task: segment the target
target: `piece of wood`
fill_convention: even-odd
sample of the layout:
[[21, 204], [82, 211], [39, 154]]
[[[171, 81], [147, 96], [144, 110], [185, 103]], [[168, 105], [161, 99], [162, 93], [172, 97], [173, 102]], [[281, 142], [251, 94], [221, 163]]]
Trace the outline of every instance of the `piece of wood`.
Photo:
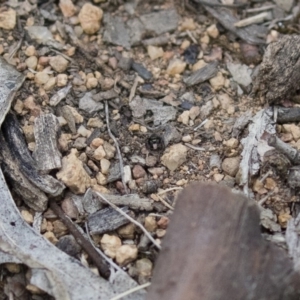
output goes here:
[[[265, 39], [261, 37], [267, 34], [267, 29], [265, 26], [261, 26], [253, 24], [244, 28], [238, 28], [234, 26], [235, 23], [239, 21], [239, 20], [234, 12], [227, 8], [219, 7], [209, 7], [208, 5], [204, 5], [205, 9], [225, 27], [228, 30], [246, 42], [250, 44], [260, 45], [261, 44], [265, 44]], [[194, 0], [197, 2], [199, 0]]]
[[203, 184], [197, 183], [185, 189], [179, 196], [175, 211], [170, 220], [170, 225], [164, 238], [162, 246], [154, 271], [152, 283], [146, 300], [200, 300], [234, 299], [239, 300], [262, 299], [275, 300], [300, 299], [300, 275], [293, 270], [293, 265], [286, 252], [262, 238], [259, 225], [259, 211], [255, 203], [247, 199], [241, 194], [232, 193], [227, 187], [211, 184]]
[[207, 80], [208, 80], [216, 75], [218, 70], [217, 68], [218, 66], [218, 62], [214, 61], [215, 62], [210, 63], [198, 70], [192, 73], [190, 76], [184, 77], [183, 81], [188, 85], [186, 86], [193, 86], [193, 85], [201, 83]]
[[65, 187], [61, 182], [57, 180], [53, 177], [49, 175], [41, 175], [38, 171], [36, 162], [33, 160], [29, 151], [22, 132], [18, 122], [15, 116], [10, 112], [6, 117], [2, 125], [2, 132], [5, 140], [10, 150], [12, 156], [18, 164], [19, 168], [29, 181], [44, 192], [53, 196], [57, 196], [61, 194]]
[[[113, 231], [122, 226], [129, 223], [130, 222], [128, 219], [112, 208], [108, 207], [108, 208], [103, 209], [96, 212], [90, 215], [89, 216], [87, 221], [90, 232], [90, 234], [102, 234], [111, 231]], [[128, 207], [123, 207], [122, 210], [126, 213], [130, 212], [129, 211]]]
[[19, 163], [17, 161], [11, 154], [11, 152], [0, 130], [0, 159], [1, 167], [6, 178], [9, 182], [14, 192], [21, 197], [21, 198], [28, 206], [36, 211], [43, 211], [47, 208], [48, 198], [42, 191], [29, 181], [25, 175], [21, 172]]
[[1, 86], [0, 93], [0, 127], [6, 115], [10, 109], [14, 96], [16, 92], [21, 86], [26, 77], [23, 74], [18, 72], [14, 67], [7, 63], [7, 61], [0, 55], [0, 88]]
[[52, 170], [61, 168], [61, 154], [58, 149], [57, 140], [58, 133], [59, 129], [59, 124], [57, 118], [52, 114], [45, 114], [35, 119], [34, 131], [35, 141], [36, 145], [33, 153], [33, 157], [37, 164], [37, 169], [39, 170], [48, 172]]

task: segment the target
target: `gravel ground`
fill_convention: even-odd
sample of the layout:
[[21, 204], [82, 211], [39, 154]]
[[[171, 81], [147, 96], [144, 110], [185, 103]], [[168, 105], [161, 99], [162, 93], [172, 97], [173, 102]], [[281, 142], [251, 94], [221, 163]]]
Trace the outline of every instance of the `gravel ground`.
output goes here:
[[[268, 11], [271, 15], [256, 27], [265, 32], [261, 37], [262, 43], [251, 44], [212, 16], [211, 12], [195, 1], [93, 1], [9, 1], [0, 4], [0, 55], [27, 78], [15, 96], [12, 105], [12, 114], [16, 116], [25, 137], [27, 146], [35, 161], [40, 174], [48, 174], [65, 186], [64, 192], [57, 197], [57, 202], [66, 215], [84, 230], [86, 222], [94, 243], [141, 285], [150, 281], [158, 250], [139, 228], [108, 205], [99, 194], [120, 207], [147, 229], [159, 246], [163, 240], [178, 192], [190, 183], [196, 181], [211, 181], [238, 190], [243, 189], [240, 179], [243, 145], [241, 141], [249, 135], [248, 122], [262, 109], [273, 105], [263, 96], [250, 93], [267, 45], [280, 39], [281, 35], [298, 32], [297, 18], [287, 22], [275, 21], [294, 13], [296, 5], [289, 7], [289, 2], [275, 1]], [[283, 238], [287, 223], [298, 210], [299, 197], [296, 188], [287, 183], [287, 173], [279, 174], [274, 162], [285, 161], [283, 153], [271, 153], [248, 180], [249, 196], [263, 207], [262, 228], [269, 238], [276, 234]], [[85, 252], [80, 249], [64, 224], [45, 203], [38, 209], [11, 185], [11, 192], [25, 221], [32, 226], [38, 212], [42, 212], [40, 233], [52, 243], [96, 272], [94, 264]], [[46, 299], [44, 292], [27, 282], [31, 271], [24, 266], [8, 263], [1, 266], [1, 300], [13, 294], [18, 299], [27, 299], [28, 295], [35, 299]], [[276, 125], [277, 136], [295, 149], [300, 150], [299, 120]], [[46, 159], [43, 146], [52, 139], [55, 146]], [[253, 1], [247, 8], [258, 8], [271, 4], [263, 2], [257, 4]], [[235, 10], [242, 19], [247, 16], [246, 8]], [[285, 107], [298, 107], [283, 97]], [[18, 282], [23, 293], [18, 296], [14, 289]], [[227, 6], [230, 1], [220, 1]]]

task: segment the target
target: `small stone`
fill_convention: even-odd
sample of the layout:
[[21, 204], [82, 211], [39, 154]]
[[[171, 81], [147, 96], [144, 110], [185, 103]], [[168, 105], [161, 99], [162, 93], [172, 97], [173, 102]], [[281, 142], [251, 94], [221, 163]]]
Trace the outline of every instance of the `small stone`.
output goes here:
[[133, 174], [133, 178], [137, 179], [140, 178], [144, 178], [146, 174], [146, 173], [145, 169], [141, 166], [139, 165], [135, 165], [133, 168], [132, 172]]
[[75, 141], [73, 146], [78, 150], [82, 150], [82, 149], [86, 148], [87, 144], [86, 146], [86, 138], [84, 137], [78, 137]]
[[189, 117], [191, 120], [195, 120], [197, 116], [198, 117], [200, 113], [200, 107], [198, 106], [193, 106], [189, 111]]
[[120, 266], [124, 266], [133, 261], [137, 258], [138, 252], [137, 246], [135, 245], [122, 245], [121, 247], [117, 249], [116, 254], [116, 261]]
[[149, 55], [151, 60], [154, 60], [160, 57], [163, 57], [164, 53], [163, 49], [160, 47], [158, 47], [150, 45], [147, 48], [148, 55]]
[[169, 222], [170, 221], [168, 217], [164, 216], [163, 215], [157, 223], [158, 227], [162, 229], [167, 229]]
[[146, 280], [150, 278], [152, 274], [153, 263], [147, 258], [143, 258], [138, 260], [137, 259], [136, 266], [136, 270], [138, 274], [139, 278], [139, 283], [141, 280], [142, 279]]
[[200, 42], [204, 44], [209, 44], [210, 40], [209, 35], [205, 33], [200, 39]]
[[166, 232], [166, 230], [162, 229], [157, 229], [156, 232], [156, 236], [159, 238], [161, 238], [165, 236]]
[[98, 172], [96, 176], [97, 183], [100, 185], [106, 185], [107, 183], [107, 179], [105, 175], [104, 175], [100, 172]]
[[219, 182], [223, 180], [224, 176], [223, 174], [215, 174], [213, 175], [214, 181]]
[[231, 104], [233, 101], [230, 97], [229, 95], [225, 94], [220, 94], [217, 96], [222, 108], [222, 109], [227, 110], [228, 110], [228, 109], [231, 105]]
[[182, 31], [191, 30], [191, 31], [196, 29], [196, 24], [192, 18], [186, 18], [182, 23], [180, 29]]
[[186, 63], [179, 59], [174, 59], [172, 60], [171, 60], [168, 67], [166, 72], [170, 75], [174, 76], [174, 75], [183, 73], [186, 67]]
[[278, 217], [278, 221], [279, 223], [282, 228], [286, 228], [287, 226], [287, 222], [293, 217], [288, 213], [283, 213], [285, 214], [280, 214]]
[[61, 220], [56, 220], [52, 223], [53, 227], [53, 231], [56, 237], [58, 238], [68, 233], [68, 229]]
[[26, 290], [35, 295], [43, 295], [46, 293], [43, 290], [32, 284], [27, 284], [26, 286]]
[[219, 32], [216, 25], [214, 24], [213, 24], [206, 29], [208, 30], [206, 30], [208, 35], [213, 38], [217, 38], [219, 36]]
[[78, 16], [81, 26], [85, 33], [90, 34], [95, 34], [100, 28], [100, 23], [103, 16], [103, 13], [102, 9], [89, 3], [85, 3], [81, 9], [79, 14]]
[[16, 11], [11, 8], [6, 9], [5, 10], [3, 6], [2, 9], [0, 11], [0, 28], [6, 29], [7, 30], [13, 30], [16, 24]]
[[55, 77], [51, 77], [45, 84], [43, 88], [44, 88], [45, 91], [51, 91], [56, 85], [57, 78]]
[[34, 126], [32, 125], [24, 125], [22, 128], [24, 134], [27, 142], [33, 142], [35, 141], [34, 132]]
[[25, 65], [26, 64], [28, 68], [35, 70], [37, 66], [38, 60], [36, 56], [32, 56], [28, 57], [25, 61]]
[[106, 157], [106, 153], [103, 147], [104, 146], [100, 146], [94, 151], [93, 158], [95, 158], [93, 159], [100, 160]]
[[232, 138], [227, 141], [223, 143], [229, 148], [232, 149], [236, 149], [238, 147], [239, 143], [239, 141], [237, 139], [233, 138]]
[[134, 131], [140, 131], [140, 124], [133, 124], [129, 126], [128, 130], [133, 132]]
[[147, 231], [151, 232], [155, 232], [156, 228], [157, 230], [157, 225], [156, 218], [153, 216], [147, 216], [145, 219], [144, 223], [144, 227], [145, 227]]
[[63, 57], [64, 56], [58, 55], [57, 56], [51, 57], [49, 63], [52, 68], [57, 72], [60, 73], [64, 72], [67, 68], [69, 63], [70, 62]]
[[17, 100], [13, 108], [14, 108], [14, 110], [18, 113], [16, 114], [21, 114], [23, 110], [24, 106], [23, 102], [21, 100], [17, 99]]
[[117, 61], [116, 57], [110, 57], [108, 61], [109, 66], [114, 70], [117, 68], [118, 61]]
[[104, 150], [105, 150], [107, 160], [108, 159], [114, 158], [116, 150], [116, 148], [107, 142], [105, 141], [103, 145]]
[[146, 165], [149, 167], [153, 167], [155, 166], [157, 162], [157, 158], [154, 156], [151, 155], [147, 157], [145, 163], [146, 161]]
[[191, 135], [187, 135], [182, 137], [182, 141], [188, 143], [192, 141], [192, 139]]
[[78, 134], [84, 137], [88, 137], [91, 133], [91, 131], [86, 129], [82, 124], [78, 129], [77, 132]]
[[116, 253], [118, 249], [122, 246], [122, 243], [120, 238], [114, 235], [104, 234], [100, 242], [101, 247], [106, 255], [112, 258], [113, 260], [116, 256]]
[[126, 184], [132, 180], [132, 178], [131, 169], [129, 165], [125, 166], [124, 167], [124, 180], [125, 184]]
[[163, 175], [164, 171], [164, 168], [155, 167], [153, 168], [149, 168], [148, 170], [150, 174], [154, 175], [159, 176]]
[[7, 270], [11, 273], [15, 274], [20, 273], [21, 269], [21, 264], [13, 263], [7, 263], [4, 265]]
[[184, 125], [188, 125], [189, 123], [189, 117], [190, 113], [189, 111], [185, 111], [178, 117], [177, 121], [183, 123]]
[[71, 0], [60, 0], [59, 5], [60, 8], [64, 17], [68, 18], [73, 16], [76, 12], [76, 8], [72, 2]]
[[50, 78], [48, 74], [45, 72], [37, 72], [34, 77], [34, 80], [36, 84], [41, 85], [46, 84]]
[[75, 206], [74, 202], [71, 197], [68, 197], [64, 199], [61, 204], [61, 207], [64, 212], [69, 218], [77, 220], [76, 219], [78, 218], [79, 214], [79, 212], [76, 205]]
[[70, 188], [71, 191], [76, 194], [83, 194], [90, 185], [91, 184], [91, 180], [89, 176], [86, 172], [81, 161], [77, 158], [76, 154], [78, 153], [76, 149], [72, 149], [70, 155], [63, 157], [62, 162], [62, 167], [60, 171], [56, 175], [57, 179], [62, 180], [63, 183]]
[[216, 76], [210, 79], [209, 81], [211, 85], [214, 90], [219, 90], [223, 87], [225, 83], [225, 79], [222, 73], [220, 72], [218, 72]]
[[36, 50], [34, 46], [32, 45], [30, 46], [28, 46], [25, 51], [25, 55], [30, 57], [31, 56], [35, 55], [36, 54]]
[[117, 231], [119, 236], [124, 239], [134, 239], [135, 228], [135, 224], [131, 223], [130, 223], [118, 228], [118, 230]]
[[87, 78], [86, 85], [87, 89], [92, 89], [97, 87], [98, 83], [98, 82], [97, 78], [93, 77], [91, 78]]
[[101, 172], [106, 175], [106, 173], [107, 175], [110, 167], [110, 161], [104, 158], [103, 157], [100, 161]]
[[174, 171], [175, 170], [186, 161], [187, 152], [188, 148], [185, 146], [181, 144], [175, 144], [166, 149], [166, 150], [164, 154], [161, 158], [161, 160], [162, 164], [166, 166], [170, 171]]
[[62, 87], [66, 86], [68, 82], [68, 78], [67, 74], [58, 74], [57, 77], [57, 85], [58, 87]]
[[208, 64], [202, 59], [200, 60], [193, 65], [192, 70], [193, 72], [198, 70], [202, 68]]
[[181, 47], [179, 48], [184, 50], [188, 48], [191, 44], [192, 43], [188, 40], [184, 40], [180, 46]]
[[21, 214], [23, 218], [26, 223], [31, 224], [33, 223], [33, 215], [27, 210], [21, 210]]
[[92, 94], [89, 92], [88, 91], [79, 101], [79, 109], [83, 110], [88, 113], [91, 114], [103, 109], [103, 104], [99, 102], [94, 101], [92, 98]]
[[223, 162], [222, 163], [222, 168], [224, 172], [230, 176], [235, 177], [236, 173], [237, 174], [239, 167], [240, 161], [239, 157], [231, 157], [229, 158], [225, 158]]
[[89, 127], [96, 128], [100, 128], [104, 125], [102, 121], [97, 117], [93, 118], [90, 118], [88, 121], [87, 126]]
[[100, 146], [104, 144], [104, 140], [100, 138], [96, 138], [94, 139], [93, 139], [90, 145], [93, 149], [96, 149]]
[[187, 184], [188, 182], [189, 181], [185, 179], [181, 179], [177, 181], [176, 184], [178, 186], [183, 186]]
[[55, 245], [58, 241], [58, 239], [57, 239], [52, 231], [48, 231], [42, 235], [53, 244]]
[[32, 115], [37, 116], [41, 113], [41, 109], [35, 102], [33, 96], [30, 96], [26, 98], [23, 104], [24, 104], [24, 108], [30, 111]]
[[274, 190], [277, 186], [277, 185], [274, 179], [270, 178], [266, 178], [265, 182], [264, 187], [269, 190]]
[[300, 127], [294, 124], [291, 124], [291, 129], [290, 127], [291, 133], [292, 135], [294, 140], [297, 141], [300, 139]]

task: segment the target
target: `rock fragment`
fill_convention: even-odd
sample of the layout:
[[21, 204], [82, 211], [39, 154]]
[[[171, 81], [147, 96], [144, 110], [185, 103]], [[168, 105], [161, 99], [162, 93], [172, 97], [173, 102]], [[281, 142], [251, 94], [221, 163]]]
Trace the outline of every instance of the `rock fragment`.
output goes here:
[[49, 63], [52, 68], [57, 72], [60, 73], [64, 72], [67, 68], [69, 63], [63, 56], [59, 55], [56, 56], [52, 57], [51, 56]]
[[228, 158], [225, 158], [222, 164], [222, 168], [225, 173], [233, 177], [236, 175], [239, 168], [240, 158], [238, 157], [232, 157]]
[[188, 148], [185, 146], [181, 144], [177, 144], [170, 146], [165, 152], [161, 159], [162, 164], [166, 166], [170, 171], [174, 171], [175, 170], [186, 161], [186, 157]]
[[120, 238], [114, 235], [104, 234], [100, 242], [101, 246], [101, 247], [106, 255], [113, 259], [116, 257], [116, 253], [118, 249], [122, 246], [122, 243]]
[[116, 255], [116, 261], [120, 266], [124, 266], [131, 262], [137, 258], [138, 250], [136, 246], [137, 245], [123, 245], [117, 250]]
[[79, 15], [78, 14], [79, 21], [84, 32], [88, 34], [95, 34], [100, 28], [100, 23], [102, 19], [103, 15], [103, 13], [102, 9], [89, 3], [85, 3], [81, 9]]
[[72, 192], [76, 194], [83, 194], [86, 190], [91, 184], [91, 180], [89, 176], [83, 167], [83, 162], [78, 159], [77, 154], [77, 149], [72, 149], [70, 154], [62, 159], [62, 168], [56, 175], [57, 178], [63, 181], [65, 185], [69, 187]]
[[7, 29], [5, 30], [10, 30], [14, 29], [14, 28], [16, 24], [16, 11], [11, 8], [7, 9], [8, 10], [1, 9], [0, 14], [0, 28]]

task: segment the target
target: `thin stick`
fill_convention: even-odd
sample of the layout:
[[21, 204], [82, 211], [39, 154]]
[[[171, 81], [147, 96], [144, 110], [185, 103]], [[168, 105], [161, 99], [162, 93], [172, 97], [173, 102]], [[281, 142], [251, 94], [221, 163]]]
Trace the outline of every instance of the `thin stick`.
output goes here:
[[107, 199], [101, 194], [98, 192], [95, 193], [108, 204], [122, 215], [128, 219], [131, 222], [140, 228], [154, 245], [159, 249], [161, 249], [161, 247], [155, 240], [151, 235], [144, 227], [144, 226], [135, 220], [119, 208], [114, 204]]
[[109, 123], [109, 122], [108, 103], [106, 99], [105, 104], [106, 122], [108, 130], [109, 135], [113, 140], [116, 147], [119, 159], [119, 164], [121, 173], [121, 177], [125, 192], [127, 194], [129, 193], [124, 179], [124, 167], [122, 158], [119, 146], [117, 141], [113, 134], [112, 134]]
[[140, 83], [144, 82], [142, 78], [138, 76], [136, 76], [136, 77], [133, 84], [131, 90], [130, 89], [129, 101], [128, 99], [129, 103], [130, 103], [134, 97], [135, 95], [138, 84], [139, 83]]
[[205, 119], [204, 121], [199, 124], [199, 125], [194, 128], [194, 132], [195, 131], [200, 128], [207, 123], [208, 119]]
[[264, 197], [260, 200], [258, 201], [258, 205], [262, 206], [268, 199], [268, 198], [274, 194], [275, 192], [276, 191], [272, 191], [270, 192]]
[[103, 258], [104, 259], [109, 263], [112, 267], [121, 272], [124, 272], [117, 264], [113, 262], [113, 260], [107, 257], [100, 249], [95, 246], [93, 240], [91, 239], [87, 223], [86, 221], [85, 224], [86, 233], [88, 237], [89, 241], [93, 247]]
[[174, 208], [159, 195], [157, 193], [156, 195], [163, 204], [168, 208], [172, 210], [174, 210]]
[[203, 151], [205, 151], [205, 148], [199, 147], [194, 146], [188, 143], [185, 143], [185, 147], [186, 146], [194, 150]]
[[240, 8], [244, 7], [248, 5], [247, 3], [231, 4], [214, 3], [210, 2], [212, 1], [199, 0], [195, 0], [195, 2], [201, 4], [205, 6], [214, 7], [218, 7], [235, 8]]
[[151, 283], [149, 282], [147, 283], [146, 283], [142, 285], [140, 285], [124, 292], [110, 299], [111, 300], [117, 300], [129, 295], [137, 291], [147, 287], [151, 285]]
[[103, 260], [102, 258], [89, 242], [83, 235], [76, 227], [71, 220], [67, 217], [66, 216], [62, 210], [55, 201], [54, 199], [50, 199], [49, 203], [51, 208], [56, 215], [60, 218], [63, 223], [74, 237], [76, 241], [81, 247], [89, 256], [98, 269], [100, 274], [105, 278], [108, 278], [110, 273], [108, 266]]
[[193, 42], [193, 43], [197, 44], [198, 43], [194, 36], [193, 35], [190, 31], [191, 30], [186, 30], [186, 31], [188, 35], [191, 39]]
[[158, 192], [157, 195], [161, 195], [168, 192], [175, 190], [181, 190], [184, 188], [180, 187], [175, 187], [171, 188]]
[[272, 9], [276, 7], [276, 5], [268, 5], [266, 6], [259, 7], [257, 8], [252, 8], [244, 10], [247, 12], [245, 13], [255, 13], [264, 11]]
[[246, 18], [235, 23], [234, 24], [235, 27], [243, 27], [251, 25], [256, 23], [260, 23], [264, 21], [265, 20], [270, 20], [271, 16], [272, 18], [271, 12], [263, 12], [259, 14]]

